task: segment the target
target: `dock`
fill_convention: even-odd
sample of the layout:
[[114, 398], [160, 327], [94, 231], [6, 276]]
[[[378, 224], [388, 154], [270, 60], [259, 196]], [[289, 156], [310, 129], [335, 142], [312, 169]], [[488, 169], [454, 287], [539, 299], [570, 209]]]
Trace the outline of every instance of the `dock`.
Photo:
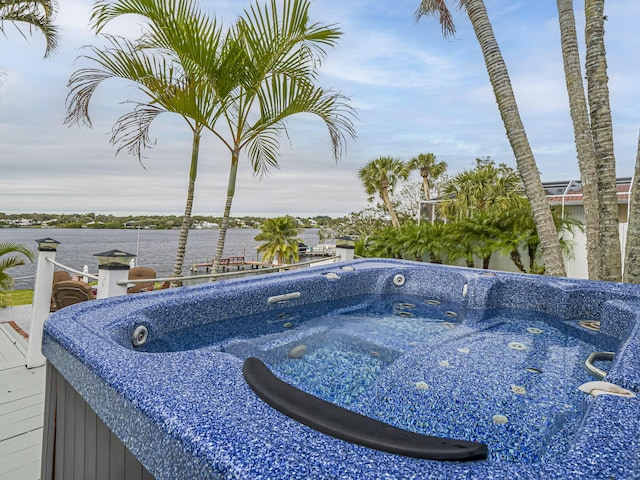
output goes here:
[[43, 421], [44, 409], [45, 367], [26, 369], [26, 361], [27, 333], [23, 328], [30, 318], [31, 306], [25, 306], [4, 308], [0, 309], [0, 479], [23, 480], [36, 480], [40, 478]]
[[[222, 272], [245, 270], [247, 267], [253, 269], [272, 267], [277, 265], [259, 261], [251, 261], [246, 259], [245, 256], [231, 256], [226, 258], [222, 258], [220, 262], [220, 267]], [[330, 257], [336, 255], [335, 245], [320, 245], [313, 248], [306, 248], [299, 251], [300, 260], [316, 257]], [[204, 262], [194, 262], [191, 267], [191, 273], [196, 274], [200, 269], [204, 268], [207, 273], [212, 270], [213, 260], [208, 260]]]
[[[221, 258], [220, 265], [222, 272], [226, 272], [234, 270], [243, 270], [248, 267], [252, 269], [258, 269], [263, 267], [272, 266], [262, 262], [245, 260], [247, 259], [243, 256], [232, 256], [225, 258]], [[201, 268], [205, 268], [205, 272], [210, 272], [213, 264], [213, 260], [200, 263], [195, 262], [191, 265], [191, 273], [196, 273]]]

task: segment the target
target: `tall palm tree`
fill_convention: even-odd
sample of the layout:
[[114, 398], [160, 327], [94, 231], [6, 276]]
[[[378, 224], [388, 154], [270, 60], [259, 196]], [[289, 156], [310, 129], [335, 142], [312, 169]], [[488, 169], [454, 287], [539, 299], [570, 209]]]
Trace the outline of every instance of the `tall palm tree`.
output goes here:
[[597, 174], [600, 216], [600, 240], [602, 268], [601, 276], [603, 280], [617, 281], [621, 280], [621, 250], [619, 238], [619, 230], [612, 120], [609, 98], [606, 56], [604, 40], [604, 0], [585, 0], [586, 71], [588, 99], [590, 110], [591, 129], [597, 157]]
[[32, 28], [40, 30], [45, 37], [46, 42], [45, 57], [47, 57], [57, 49], [60, 38], [59, 28], [53, 24], [57, 10], [57, 3], [53, 0], [0, 0], [0, 33], [5, 34], [6, 23], [13, 24], [24, 37], [26, 37], [24, 33], [20, 29], [19, 24], [27, 24], [30, 32]]
[[[20, 266], [25, 264], [24, 256], [28, 261], [33, 261], [33, 253], [24, 245], [12, 242], [5, 242], [0, 244], [0, 291], [11, 288], [13, 279], [12, 278], [7, 271], [10, 268]], [[10, 255], [12, 256], [5, 257], [6, 255]], [[19, 254], [17, 255], [11, 255], [12, 254]]]
[[409, 172], [405, 163], [400, 160], [389, 157], [380, 157], [371, 161], [359, 170], [358, 175], [365, 189], [366, 193], [370, 196], [369, 201], [373, 201], [374, 195], [378, 194], [381, 199], [384, 203], [390, 216], [393, 227], [399, 227], [399, 223], [390, 197], [399, 179], [407, 179]]
[[241, 16], [226, 37], [220, 60], [216, 51], [199, 50], [194, 56], [191, 45], [198, 33], [196, 27], [186, 32], [177, 25], [164, 25], [161, 20], [165, 12], [174, 9], [180, 0], [116, 0], [99, 2], [92, 18], [99, 30], [113, 18], [126, 13], [140, 14], [150, 19], [155, 27], [149, 36], [149, 41], [162, 45], [170, 44], [172, 48], [189, 60], [195, 78], [211, 86], [218, 102], [216, 113], [206, 122], [206, 126], [229, 151], [231, 160], [227, 188], [226, 200], [214, 258], [213, 270], [217, 271], [223, 254], [241, 153], [245, 151], [255, 174], [263, 175], [278, 164], [280, 134], [287, 134], [287, 122], [294, 114], [309, 113], [320, 118], [328, 129], [335, 159], [340, 159], [347, 136], [354, 137], [353, 112], [346, 97], [315, 85], [319, 66], [326, 55], [325, 48], [334, 46], [342, 33], [334, 26], [309, 22], [309, 0], [285, 0], [280, 7], [275, 0], [263, 6], [255, 3]]
[[[560, 243], [533, 154], [520, 116], [507, 69], [496, 39], [483, 0], [457, 0], [458, 7], [466, 10], [482, 50], [486, 66], [503, 122], [524, 184], [525, 192], [530, 201], [541, 241], [548, 273], [552, 275], [566, 276]], [[438, 16], [444, 36], [455, 34], [455, 27], [445, 0], [422, 0], [415, 14], [418, 19], [424, 16]]]
[[277, 259], [278, 265], [282, 265], [288, 262], [297, 262], [299, 258], [298, 248], [298, 244], [301, 240], [298, 236], [300, 230], [296, 221], [290, 216], [271, 218], [266, 220], [262, 226], [262, 232], [253, 239], [264, 243], [258, 246], [258, 252], [261, 253], [263, 261], [270, 262]]
[[613, 142], [606, 73], [606, 56], [604, 48], [603, 0], [586, 2], [587, 72], [590, 112], [587, 107], [581, 70], [572, 0], [557, 0], [560, 24], [562, 49], [565, 68], [565, 74], [582, 180], [585, 213], [589, 277], [593, 279], [617, 281], [621, 280], [621, 252], [618, 230], [617, 196], [615, 177], [615, 160], [613, 154]]
[[410, 170], [418, 170], [423, 180], [424, 195], [426, 200], [430, 200], [431, 183], [445, 173], [447, 168], [447, 163], [443, 161], [437, 161], [436, 157], [433, 153], [421, 154], [411, 159], [407, 164], [407, 168]]
[[571, 116], [573, 124], [578, 161], [581, 173], [586, 225], [587, 253], [587, 260], [590, 279], [601, 279], [602, 273], [601, 259], [606, 257], [600, 245], [601, 213], [599, 206], [596, 152], [591, 131], [587, 103], [583, 84], [573, 6], [572, 0], [557, 0], [565, 75]]
[[[342, 95], [315, 85], [319, 66], [326, 55], [324, 47], [334, 47], [341, 33], [334, 25], [310, 24], [308, 12], [310, 4], [309, 0], [285, 0], [280, 8], [274, 0], [262, 7], [256, 3], [240, 18], [232, 32], [237, 48], [236, 68], [231, 73], [231, 89], [218, 91], [221, 102], [220, 117], [224, 126], [213, 131], [229, 150], [231, 159], [226, 201], [213, 265], [216, 271], [223, 252], [235, 188], [239, 161], [241, 152], [246, 151], [255, 174], [263, 175], [273, 167], [278, 168], [279, 136], [287, 133], [287, 120], [295, 114], [309, 113], [319, 118], [328, 129], [336, 162], [341, 156], [347, 136], [354, 137], [353, 112], [348, 99]], [[213, 78], [220, 72], [210, 72], [204, 64], [206, 78]]]
[[149, 129], [154, 119], [166, 111], [183, 117], [192, 132], [192, 143], [186, 204], [180, 230], [173, 277], [181, 277], [191, 219], [198, 165], [201, 136], [204, 128], [211, 128], [219, 106], [216, 93], [209, 82], [203, 81], [192, 58], [200, 58], [214, 68], [225, 62], [226, 40], [219, 25], [188, 0], [171, 0], [167, 2], [157, 2], [153, 0], [139, 0], [118, 5], [107, 2], [97, 2], [92, 11], [92, 23], [98, 34], [108, 22], [121, 15], [134, 14], [145, 16], [147, 20], [145, 35], [135, 43], [105, 34], [112, 47], [102, 50], [91, 46], [94, 56], [84, 56], [100, 67], [83, 69], [74, 74], [69, 83], [71, 90], [68, 99], [67, 123], [81, 122], [90, 125], [88, 106], [95, 89], [106, 79], [117, 78], [133, 81], [149, 100], [145, 103], [136, 102], [133, 111], [122, 116], [115, 124], [111, 141], [133, 154], [141, 155], [141, 150], [154, 144], [149, 137]]
[[141, 160], [142, 151], [155, 144], [149, 136], [149, 130], [154, 120], [163, 113], [173, 113], [182, 116], [192, 132], [192, 143], [186, 204], [179, 237], [173, 276], [181, 277], [191, 219], [198, 165], [200, 142], [204, 123], [214, 107], [215, 97], [203, 86], [191, 81], [188, 74], [178, 60], [148, 49], [142, 49], [139, 44], [118, 37], [104, 36], [110, 44], [110, 48], [89, 47], [93, 53], [82, 56], [97, 66], [76, 70], [69, 80], [70, 93], [67, 98], [67, 115], [65, 121], [69, 125], [80, 123], [90, 126], [89, 105], [95, 91], [102, 82], [112, 79], [122, 79], [134, 82], [137, 87], [147, 98], [147, 102], [132, 102], [136, 107], [116, 120], [110, 142], [118, 147], [118, 152], [124, 149], [137, 156]]

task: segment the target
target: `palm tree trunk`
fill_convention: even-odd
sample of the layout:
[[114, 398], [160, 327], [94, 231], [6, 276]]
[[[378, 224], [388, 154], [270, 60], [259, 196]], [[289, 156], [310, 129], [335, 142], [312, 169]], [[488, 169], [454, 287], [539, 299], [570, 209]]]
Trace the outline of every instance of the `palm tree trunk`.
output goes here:
[[398, 228], [399, 226], [399, 222], [396, 215], [392, 204], [389, 197], [388, 190], [383, 187], [380, 193], [380, 195], [390, 215], [391, 220], [393, 227]]
[[624, 278], [624, 282], [633, 283], [640, 283], [640, 133], [639, 131], [636, 161], [634, 175], [631, 190], [630, 208], [628, 225], [627, 238], [625, 249]]
[[521, 273], [527, 273], [527, 272], [522, 261], [522, 257], [520, 253], [517, 249], [513, 249], [510, 253], [510, 257], [515, 266], [516, 266]]
[[485, 6], [482, 0], [467, 0], [464, 4], [482, 50], [485, 62], [501, 116], [506, 129], [507, 136], [512, 147], [524, 185], [525, 193], [530, 202], [543, 251], [547, 273], [558, 276], [566, 276], [562, 254], [557, 232], [545, 194], [535, 160], [522, 123], [504, 59], [501, 54], [487, 14]]
[[590, 126], [582, 76], [572, 0], [557, 0], [560, 26], [562, 51], [564, 63], [565, 77], [579, 165], [581, 174], [586, 226], [586, 238], [588, 273], [590, 279], [602, 280], [602, 265], [601, 260], [604, 256], [600, 245], [601, 237], [600, 232], [602, 225], [600, 218], [597, 163], [596, 153]]
[[600, 232], [602, 280], [621, 281], [621, 251], [619, 237], [619, 230], [612, 120], [609, 99], [606, 54], [604, 43], [604, 0], [585, 0], [586, 67], [587, 85], [591, 119], [591, 127], [597, 158], [597, 171], [601, 227]]
[[224, 249], [229, 222], [232, 203], [235, 192], [239, 155], [239, 149], [237, 148], [232, 151], [232, 159], [228, 182], [227, 197], [222, 220], [219, 232], [218, 242], [216, 247], [212, 269], [214, 273], [218, 272]]
[[[191, 218], [197, 172], [199, 152], [199, 148], [201, 136], [201, 127], [196, 126], [193, 136], [188, 191], [187, 199], [179, 237], [176, 259], [172, 276], [175, 277], [181, 277], [189, 230], [191, 226]], [[170, 286], [174, 287], [178, 285], [172, 282]]]
[[421, 169], [421, 174], [423, 181], [424, 195], [425, 193], [425, 200], [430, 200], [430, 194], [429, 177], [429, 173], [428, 169]]

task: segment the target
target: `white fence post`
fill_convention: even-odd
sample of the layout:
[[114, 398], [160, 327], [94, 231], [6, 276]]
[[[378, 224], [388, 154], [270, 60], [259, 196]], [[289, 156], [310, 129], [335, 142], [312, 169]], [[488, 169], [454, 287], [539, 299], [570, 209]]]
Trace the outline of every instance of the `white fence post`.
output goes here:
[[127, 294], [127, 285], [118, 285], [119, 282], [128, 280], [129, 267], [127, 266], [116, 268], [108, 266], [99, 266], [98, 282], [97, 289], [97, 299], [99, 299]]
[[352, 237], [344, 236], [336, 239], [336, 254], [340, 256], [340, 261], [345, 261], [354, 260], [355, 242]]
[[45, 364], [45, 358], [42, 354], [41, 350], [43, 335], [43, 324], [49, 314], [50, 308], [54, 268], [54, 264], [46, 260], [48, 259], [55, 260], [56, 250], [59, 243], [52, 239], [49, 238], [45, 239], [37, 240], [38, 246], [38, 252], [37, 267], [34, 287], [32, 311], [32, 315], [27, 353], [27, 368], [35, 368]]
[[[93, 255], [98, 257], [99, 263], [98, 287], [97, 298], [99, 299], [127, 294], [127, 284], [123, 282], [127, 282], [130, 268], [130, 262], [134, 255], [118, 250], [109, 251]], [[125, 284], [119, 286], [118, 282]]]

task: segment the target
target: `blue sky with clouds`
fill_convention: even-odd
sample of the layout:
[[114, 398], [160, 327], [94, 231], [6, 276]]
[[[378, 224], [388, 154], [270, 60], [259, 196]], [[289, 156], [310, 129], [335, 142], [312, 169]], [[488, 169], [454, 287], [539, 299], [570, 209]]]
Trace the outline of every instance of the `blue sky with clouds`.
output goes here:
[[[367, 198], [356, 175], [359, 168], [379, 156], [393, 156], [404, 160], [429, 151], [448, 163], [450, 174], [473, 166], [476, 157], [487, 156], [515, 167], [479, 48], [467, 16], [456, 12], [456, 38], [443, 39], [436, 19], [423, 18], [418, 24], [412, 17], [419, 0], [367, 1], [312, 0], [312, 21], [338, 24], [344, 33], [337, 48], [329, 51], [319, 82], [350, 97], [359, 115], [356, 123], [357, 139], [349, 143], [343, 159], [337, 165], [332, 158], [327, 131], [320, 121], [306, 115], [290, 120], [290, 140], [282, 139], [280, 169], [261, 179], [253, 177], [247, 159], [242, 160], [232, 215], [341, 215], [364, 208]], [[0, 67], [6, 74], [0, 87], [0, 212], [74, 212], [180, 214], [184, 211], [191, 137], [184, 121], [167, 115], [156, 120], [151, 133], [157, 140], [156, 147], [147, 151], [143, 168], [134, 156], [116, 152], [108, 143], [113, 122], [130, 107], [121, 103], [137, 95], [133, 86], [115, 81], [101, 85], [91, 104], [93, 129], [63, 126], [69, 75], [86, 64], [76, 60], [85, 44], [102, 44], [88, 28], [90, 0], [62, 0], [57, 22], [62, 28], [61, 48], [55, 56], [43, 60], [44, 42], [38, 32], [25, 40], [9, 26], [0, 41]], [[556, 2], [521, 0], [484, 0], [510, 74], [518, 104], [543, 181], [579, 178], [562, 65]], [[640, 37], [637, 26], [640, 21], [640, 3], [635, 0], [607, 0], [605, 25], [618, 176], [632, 176], [640, 125]], [[194, 213], [221, 216], [225, 199], [229, 154], [211, 135], [203, 137]], [[234, 0], [200, 0], [201, 6], [229, 26], [250, 2]], [[133, 38], [140, 33], [140, 19], [128, 18], [112, 24], [108, 32]], [[574, 1], [579, 35], [582, 39], [584, 28], [583, 1]]]

